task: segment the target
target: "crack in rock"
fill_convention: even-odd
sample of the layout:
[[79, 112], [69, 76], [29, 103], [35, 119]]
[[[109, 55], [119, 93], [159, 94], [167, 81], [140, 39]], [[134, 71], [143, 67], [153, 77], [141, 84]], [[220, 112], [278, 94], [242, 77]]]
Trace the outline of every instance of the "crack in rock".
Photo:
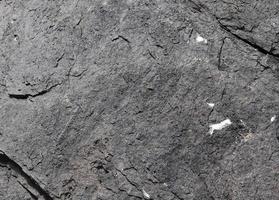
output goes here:
[[[43, 188], [33, 177], [29, 175], [23, 170], [21, 166], [9, 157], [2, 151], [0, 151], [0, 165], [6, 167], [10, 168], [16, 173], [25, 179], [28, 185], [34, 189], [46, 200], [54, 200], [50, 194], [50, 192]], [[34, 199], [38, 199], [34, 194], [30, 196], [34, 197], [32, 198]], [[23, 188], [27, 189], [29, 191], [26, 187]], [[22, 183], [21, 186], [23, 186]]]
[[30, 97], [35, 97], [43, 95], [49, 92], [55, 87], [59, 85], [61, 85], [61, 83], [57, 83], [59, 84], [52, 85], [52, 86], [41, 91], [35, 94], [25, 93], [27, 94], [22, 94], [10, 93], [8, 94], [10, 98], [18, 99], [21, 100], [25, 100], [29, 98]]

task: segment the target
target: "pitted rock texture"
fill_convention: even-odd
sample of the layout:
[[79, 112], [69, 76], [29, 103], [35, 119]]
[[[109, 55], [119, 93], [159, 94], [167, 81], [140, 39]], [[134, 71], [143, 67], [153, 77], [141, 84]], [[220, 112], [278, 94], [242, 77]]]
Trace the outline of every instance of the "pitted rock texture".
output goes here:
[[275, 0], [254, 1], [242, 0], [98, 0], [94, 1], [84, 0], [0, 0], [0, 200], [138, 200], [142, 199], [167, 200], [279, 200], [279, 194], [279, 9], [279, 2]]

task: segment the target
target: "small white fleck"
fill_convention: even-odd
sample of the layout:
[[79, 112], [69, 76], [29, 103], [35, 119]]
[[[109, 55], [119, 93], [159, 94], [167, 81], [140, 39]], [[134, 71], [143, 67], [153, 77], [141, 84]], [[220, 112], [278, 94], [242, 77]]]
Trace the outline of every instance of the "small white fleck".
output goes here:
[[216, 105], [213, 103], [207, 103], [208, 106], [212, 108]]
[[168, 186], [167, 183], [163, 183], [163, 185], [167, 187]]
[[270, 121], [273, 122], [275, 121], [276, 117], [276, 115], [272, 116], [274, 117], [271, 117]]
[[144, 196], [146, 199], [150, 199], [150, 195], [143, 189], [142, 191]]
[[232, 124], [231, 120], [229, 119], [227, 119], [219, 123], [215, 124], [212, 124], [208, 127], [210, 127], [209, 134], [212, 135], [215, 130], [220, 130], [227, 127]]
[[197, 34], [196, 38], [196, 42], [202, 42], [206, 44], [207, 43], [207, 39], [206, 39], [202, 37], [198, 34]]

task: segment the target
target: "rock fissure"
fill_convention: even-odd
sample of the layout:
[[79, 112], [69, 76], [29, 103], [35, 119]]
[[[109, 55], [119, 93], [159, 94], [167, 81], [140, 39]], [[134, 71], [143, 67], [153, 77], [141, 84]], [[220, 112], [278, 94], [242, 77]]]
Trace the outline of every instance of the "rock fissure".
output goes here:
[[[2, 150], [0, 153], [0, 165], [11, 168], [13, 171], [25, 179], [27, 184], [35, 190], [46, 200], [53, 200], [55, 199], [51, 196], [50, 192], [45, 189], [31, 176], [26, 173], [19, 164], [6, 155]], [[35, 199], [35, 195], [30, 192], [33, 199], [34, 197]], [[21, 183], [20, 185], [26, 189]]]

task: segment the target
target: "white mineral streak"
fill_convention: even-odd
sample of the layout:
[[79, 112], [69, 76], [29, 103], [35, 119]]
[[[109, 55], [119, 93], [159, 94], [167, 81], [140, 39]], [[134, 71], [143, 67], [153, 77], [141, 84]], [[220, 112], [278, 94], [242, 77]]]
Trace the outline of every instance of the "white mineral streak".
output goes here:
[[209, 126], [210, 130], [209, 129], [209, 134], [212, 135], [215, 130], [220, 130], [227, 127], [231, 125], [232, 123], [230, 119], [227, 119], [221, 122], [216, 124], [212, 124]]
[[201, 43], [199, 42], [207, 43], [207, 39], [206, 39], [202, 37], [198, 34], [197, 34], [196, 38], [196, 42]]
[[213, 103], [207, 103], [208, 106], [212, 108], [216, 105]]
[[269, 121], [274, 122], [276, 118], [276, 115], [274, 115], [271, 119], [271, 120]]
[[143, 195], [146, 199], [150, 199], [150, 196], [143, 188], [142, 193], [143, 191]]

